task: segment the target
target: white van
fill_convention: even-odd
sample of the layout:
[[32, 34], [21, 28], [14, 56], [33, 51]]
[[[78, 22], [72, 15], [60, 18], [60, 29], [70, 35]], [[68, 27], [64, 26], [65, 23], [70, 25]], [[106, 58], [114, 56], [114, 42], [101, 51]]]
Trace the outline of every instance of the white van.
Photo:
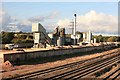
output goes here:
[[14, 44], [6, 44], [5, 46], [5, 50], [6, 49], [12, 50], [14, 48]]

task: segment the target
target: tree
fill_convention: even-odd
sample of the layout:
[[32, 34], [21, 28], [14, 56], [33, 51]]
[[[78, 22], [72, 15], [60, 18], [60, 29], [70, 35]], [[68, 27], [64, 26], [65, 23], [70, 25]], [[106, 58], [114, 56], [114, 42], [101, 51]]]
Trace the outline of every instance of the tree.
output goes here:
[[22, 40], [20, 39], [15, 38], [11, 41], [16, 44], [17, 43], [22, 43]]
[[105, 38], [101, 35], [97, 35], [99, 36], [93, 36], [93, 38], [96, 38], [96, 42], [99, 42], [97, 43], [105, 41]]
[[113, 36], [110, 37], [110, 39], [109, 37], [107, 41], [110, 42], [116, 42], [117, 41], [117, 37]]
[[95, 39], [96, 37], [96, 42], [98, 42], [98, 43], [103, 41], [103, 39], [102, 35], [97, 35], [99, 36], [94, 36]]
[[19, 34], [24, 33], [21, 31], [19, 31]]
[[26, 39], [33, 39], [33, 36], [29, 35], [27, 35]]
[[11, 42], [14, 37], [14, 33], [12, 32], [3, 32], [2, 35], [2, 42], [3, 44], [7, 44], [11, 43]]
[[99, 35], [98, 37], [98, 41], [101, 42], [103, 42], [103, 38], [102, 35]]
[[81, 34], [81, 32], [77, 31], [76, 30], [76, 34]]
[[17, 35], [16, 38], [22, 39], [26, 39], [27, 36], [25, 35]]

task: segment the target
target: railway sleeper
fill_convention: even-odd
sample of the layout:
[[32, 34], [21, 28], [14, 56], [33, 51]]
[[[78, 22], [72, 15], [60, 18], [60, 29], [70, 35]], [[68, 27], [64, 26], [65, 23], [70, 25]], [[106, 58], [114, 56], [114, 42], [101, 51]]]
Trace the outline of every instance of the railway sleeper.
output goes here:
[[120, 72], [119, 74], [115, 80], [119, 80], [120, 78]]
[[[54, 67], [54, 70], [49, 69], [44, 72], [44, 73], [42, 72], [35, 73], [27, 76], [26, 74], [26, 76], [22, 76], [15, 79], [21, 79], [30, 78], [28, 77], [34, 78], [38, 76], [42, 76], [40, 77], [44, 76], [42, 77], [47, 77], [51, 76], [51, 72], [52, 74], [58, 74], [63, 72], [61, 71], [70, 71], [70, 68], [72, 71], [72, 68], [76, 68], [76, 69], [82, 67], [86, 65], [91, 64], [94, 62], [97, 62], [95, 60], [97, 59], [93, 60], [92, 62], [87, 61], [89, 62], [86, 62], [82, 63], [82, 64], [78, 62], [79, 63], [75, 63], [74, 66], [72, 62], [70, 66], [70, 64], [66, 65], [66, 67], [63, 66], [63, 68], [57, 68], [56, 66], [56, 70]], [[61, 65], [60, 67], [62, 67]], [[99, 59], [98, 60], [99, 62]], [[83, 61], [82, 60], [82, 62], [83, 62]], [[74, 70], [75, 69], [73, 69], [73, 70]], [[50, 70], [50, 71], [49, 72], [49, 70]], [[45, 72], [46, 72], [47, 73], [45, 73]], [[56, 73], [56, 72], [57, 72], [58, 73]], [[32, 76], [33, 76], [34, 77], [32, 77]]]
[[100, 76], [106, 73], [107, 72], [109, 72], [112, 68], [112, 66], [109, 67], [104, 69], [94, 74], [92, 74], [96, 77]]
[[111, 75], [107, 80], [115, 80], [120, 74], [120, 67], [116, 72]]
[[110, 76], [111, 75], [113, 75], [111, 74], [118, 70], [119, 66], [117, 65], [118, 66], [114, 65], [116, 66], [113, 65], [110, 71], [106, 72], [106, 73], [99, 76], [97, 77], [100, 78], [106, 78]]
[[117, 66], [115, 63], [114, 65], [104, 69], [103, 70], [96, 73], [91, 76], [93, 76], [98, 77], [105, 74], [109, 72], [115, 67]]
[[[23, 78], [27, 78], [35, 75], [39, 75], [45, 73], [46, 72], [47, 73], [57, 70], [64, 68], [68, 68], [68, 69], [72, 68], [76, 66], [76, 67], [81, 66], [77, 64], [85, 65], [89, 63], [90, 65], [90, 63], [95, 61], [96, 60], [97, 60], [96, 58], [92, 58], [92, 59], [85, 60], [77, 62], [64, 65], [59, 66], [52, 68], [51, 68], [44, 70], [34, 72], [34, 74], [30, 73], [21, 75], [11, 78], [12, 79], [16, 78], [16, 79], [20, 78], [24, 79]], [[99, 55], [98, 58], [97, 56], [98, 60], [101, 59]], [[105, 56], [107, 55], [103, 55], [101, 56]], [[30, 76], [27, 76], [28, 74]], [[111, 53], [112, 54], [115, 52]], [[54, 69], [56, 70], [53, 70]], [[25, 76], [25, 75], [26, 75], [26, 76]], [[24, 76], [24, 77], [23, 77], [23, 76]]]
[[[96, 64], [95, 63], [91, 65], [87, 65], [82, 68], [84, 69], [80, 68], [80, 70], [86, 69], [90, 69], [88, 68], [94, 65], [95, 67]], [[79, 73], [79, 69], [72, 71], [74, 72], [77, 73], [75, 72]], [[71, 72], [68, 72], [69, 75]], [[66, 73], [65, 75], [67, 75]], [[73, 73], [73, 75], [74, 75], [74, 74]]]
[[[39, 76], [43, 77], [42, 76], [45, 78], [46, 76], [46, 78], [51, 76], [51, 73], [53, 76], [53, 74], [57, 75], [56, 74], [62, 73], [62, 71], [56, 70], [53, 71], [42, 75], [39, 75], [39, 73], [32, 75], [24, 77], [25, 78], [29, 78], [29, 77], [34, 78], [38, 76], [41, 77]], [[75, 68], [78, 68], [83, 66], [87, 64], [88, 66], [88, 63], [91, 64], [94, 62], [96, 62], [96, 59], [95, 61], [89, 62], [89, 61], [82, 64], [84, 65], [80, 64], [82, 65], [78, 64], [74, 65], [74, 67], [72, 66], [71, 68], [70, 65], [67, 70], [67, 68], [65, 70], [64, 68], [59, 70], [68, 71], [70, 71], [68, 69]], [[97, 61], [101, 60], [102, 59], [98, 59]], [[23, 78], [22, 76], [21, 78]], [[73, 70], [74, 70], [75, 69], [73, 69]], [[32, 77], [32, 76], [33, 76], [34, 77]]]
[[88, 78], [95, 73], [101, 70], [102, 70], [107, 67], [111, 66], [117, 62], [116, 60], [115, 62], [113, 61], [106, 63], [97, 67], [94, 68], [89, 71], [86, 72], [86, 73], [76, 76], [75, 79], [86, 78]]
[[[86, 70], [89, 70], [90, 68], [85, 69], [84, 71], [83, 70], [82, 71], [77, 70], [77, 73], [75, 72], [75, 74], [73, 74], [73, 76], [71, 76], [71, 74], [70, 74], [71, 72], [68, 73], [66, 73], [69, 74], [68, 76], [70, 75], [71, 77], [69, 77], [69, 78], [67, 76], [66, 74], [64, 76], [66, 75], [66, 77], [65, 78], [71, 79], [73, 76], [75, 76], [86, 71]], [[63, 77], [63, 75], [61, 75], [61, 77], [56, 77], [58, 79]], [[79, 76], [81, 76], [80, 74]], [[82, 70], [80, 69], [80, 70]], [[100, 64], [99, 64], [100, 65]], [[95, 65], [94, 66], [95, 66]], [[73, 72], [72, 72], [73, 73]]]
[[[110, 56], [112, 56], [115, 55], [113, 56], [117, 55], [113, 53], [110, 54], [114, 54]], [[104, 56], [108, 56], [109, 57], [108, 55], [104, 55]], [[102, 57], [102, 59], [104, 58], [106, 57]], [[46, 70], [42, 70], [45, 71], [46, 73]], [[100, 59], [100, 57], [97, 58]], [[90, 61], [88, 60], [87, 60], [88, 62]], [[76, 63], [75, 65], [77, 65]], [[49, 68], [48, 70], [50, 70]], [[29, 74], [31, 74], [30, 72]], [[102, 54], [102, 56], [103, 56], [103, 55]], [[95, 58], [94, 57], [94, 59], [95, 59]], [[92, 59], [91, 60], [92, 62]], [[86, 61], [86, 60], [85, 59], [85, 61]], [[94, 60], [93, 59], [93, 61], [94, 61]], [[39, 72], [39, 71], [38, 70], [38, 72]], [[42, 73], [43, 73], [43, 72], [42, 71]], [[21, 76], [22, 78], [22, 75]], [[19, 77], [20, 77], [20, 76], [19, 75]]]

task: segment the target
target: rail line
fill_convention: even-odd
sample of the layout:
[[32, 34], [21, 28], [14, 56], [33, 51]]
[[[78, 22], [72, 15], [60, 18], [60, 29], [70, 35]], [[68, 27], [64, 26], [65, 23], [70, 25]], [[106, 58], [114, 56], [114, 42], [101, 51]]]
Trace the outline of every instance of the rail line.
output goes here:
[[[107, 64], [103, 66], [105, 66], [109, 64], [110, 62], [111, 61], [111, 63], [115, 61], [116, 60], [118, 60], [118, 58], [114, 58], [116, 59], [113, 58], [113, 60], [114, 61], [109, 60], [103, 63], [101, 62], [105, 61], [105, 60], [97, 62], [97, 63], [92, 64], [84, 66], [81, 68], [81, 67], [70, 71], [62, 74], [59, 74], [59, 75], [48, 78], [48, 79], [52, 79], [52, 80], [61, 78], [68, 79], [77, 79], [83, 77], [81, 76], [85, 76], [85, 75], [90, 73], [94, 71], [95, 70], [99, 69], [99, 67], [104, 67], [101, 65], [105, 64]], [[101, 63], [101, 64], [100, 65], [100, 63]]]
[[[101, 69], [103, 69], [107, 67], [111, 66], [119, 62], [120, 60], [119, 61], [120, 55], [119, 55], [120, 53], [118, 52], [113, 52], [109, 54], [107, 54], [93, 58], [81, 61], [68, 64], [67, 64], [60, 66], [59, 66], [52, 68], [47, 69], [34, 72], [22, 75], [16, 77], [10, 78], [8, 78], [14, 80], [29, 79], [39, 78], [44, 79], [53, 79], [51, 80], [58, 79], [62, 79], [60, 78], [69, 79], [78, 79], [84, 77], [82, 78], [87, 77], [88, 77]], [[116, 78], [120, 76], [118, 75], [117, 75]]]

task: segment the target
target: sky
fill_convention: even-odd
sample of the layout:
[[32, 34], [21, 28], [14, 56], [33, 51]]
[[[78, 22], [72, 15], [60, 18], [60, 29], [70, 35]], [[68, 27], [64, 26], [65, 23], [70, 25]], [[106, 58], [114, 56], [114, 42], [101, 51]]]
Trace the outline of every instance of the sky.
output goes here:
[[117, 21], [118, 15], [118, 3], [116, 2], [3, 2], [2, 5], [2, 9], [0, 12], [0, 18], [2, 18], [2, 21], [1, 19], [0, 24], [2, 24], [2, 31], [16, 31], [31, 32], [31, 23], [36, 22], [40, 22], [45, 28], [47, 32], [52, 32], [57, 26], [64, 27], [65, 27], [66, 31], [66, 33], [71, 33], [70, 26], [73, 19], [73, 14], [77, 13], [77, 31], [84, 32], [91, 31], [95, 34], [99, 34], [114, 35], [118, 34], [118, 19]]

